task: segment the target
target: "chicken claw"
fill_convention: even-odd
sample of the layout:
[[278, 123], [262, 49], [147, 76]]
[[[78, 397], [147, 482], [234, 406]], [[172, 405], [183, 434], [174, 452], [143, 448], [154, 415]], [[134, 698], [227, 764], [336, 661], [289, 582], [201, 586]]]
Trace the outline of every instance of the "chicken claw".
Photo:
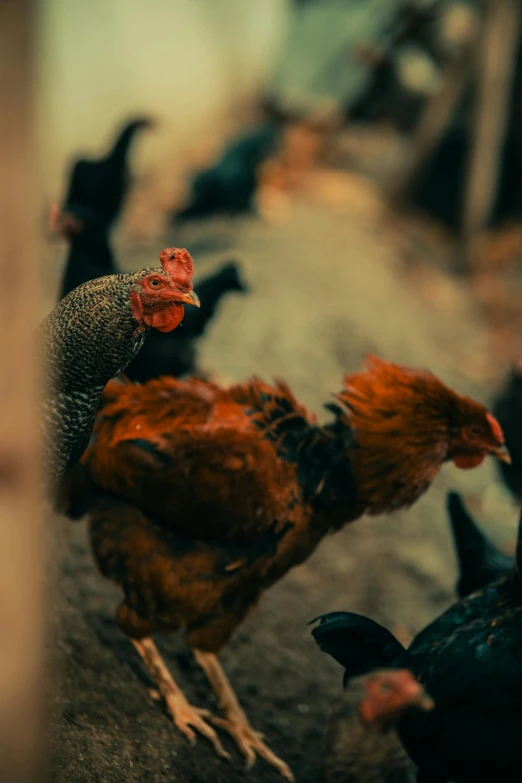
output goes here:
[[246, 770], [251, 769], [255, 762], [257, 755], [265, 760], [279, 771], [281, 775], [290, 781], [294, 781], [295, 779], [290, 767], [281, 759], [263, 742], [264, 736], [263, 734], [254, 730], [250, 725], [247, 719], [242, 720], [238, 719], [234, 720], [212, 716], [209, 719], [213, 725], [226, 731], [234, 740], [240, 751], [246, 758]]
[[196, 660], [203, 669], [216, 695], [225, 714], [224, 718], [212, 716], [209, 719], [212, 724], [228, 732], [236, 743], [240, 751], [246, 757], [246, 768], [250, 769], [256, 761], [256, 754], [265, 760], [279, 771], [281, 775], [290, 781], [294, 781], [294, 776], [289, 766], [281, 759], [275, 755], [263, 741], [264, 735], [256, 731], [252, 728], [216, 655], [193, 649]]
[[162, 659], [152, 639], [146, 638], [139, 641], [131, 640], [146, 665], [158, 688], [159, 694], [155, 690], [149, 692], [152, 698], [157, 699], [159, 695], [164, 701], [168, 711], [177, 727], [193, 746], [196, 742], [197, 737], [194, 729], [209, 740], [212, 744], [217, 755], [223, 758], [230, 759], [230, 755], [223, 747], [216, 732], [208, 722], [212, 717], [208, 710], [195, 707], [189, 703], [181, 690], [177, 685]]

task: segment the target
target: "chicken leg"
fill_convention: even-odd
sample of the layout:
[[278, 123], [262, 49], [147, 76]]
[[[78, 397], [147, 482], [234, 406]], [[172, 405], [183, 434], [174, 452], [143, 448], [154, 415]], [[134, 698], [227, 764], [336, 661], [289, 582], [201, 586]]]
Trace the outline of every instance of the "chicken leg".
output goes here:
[[229, 759], [230, 755], [223, 747], [214, 729], [206, 721], [211, 718], [210, 712], [193, 706], [189, 703], [181, 690], [177, 685], [171, 675], [153, 641], [149, 638], [144, 638], [140, 640], [131, 640], [155, 682], [168, 710], [176, 725], [193, 746], [196, 741], [195, 729], [212, 742], [215, 751], [220, 757]]
[[227, 731], [232, 737], [240, 750], [246, 758], [246, 768], [250, 769], [256, 761], [256, 753], [277, 769], [288, 781], [294, 781], [294, 777], [290, 768], [285, 762], [275, 755], [263, 741], [263, 735], [252, 728], [238, 700], [230, 683], [215, 654], [208, 653], [193, 649], [195, 659], [204, 671], [219, 701], [225, 717], [221, 718], [213, 716], [209, 717], [210, 722], [214, 725]]

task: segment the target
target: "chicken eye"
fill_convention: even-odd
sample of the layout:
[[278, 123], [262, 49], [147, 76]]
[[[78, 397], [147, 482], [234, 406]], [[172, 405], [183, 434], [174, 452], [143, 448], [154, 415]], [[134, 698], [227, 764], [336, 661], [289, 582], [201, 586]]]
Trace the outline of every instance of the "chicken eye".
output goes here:
[[471, 425], [468, 429], [468, 433], [472, 438], [476, 438], [477, 439], [481, 437], [481, 433], [480, 429], [476, 426]]
[[160, 281], [156, 278], [154, 278], [150, 280], [150, 285], [153, 287], [157, 287], [160, 285]]
[[381, 684], [379, 690], [381, 695], [386, 695], [390, 693], [391, 689], [389, 685], [387, 684]]

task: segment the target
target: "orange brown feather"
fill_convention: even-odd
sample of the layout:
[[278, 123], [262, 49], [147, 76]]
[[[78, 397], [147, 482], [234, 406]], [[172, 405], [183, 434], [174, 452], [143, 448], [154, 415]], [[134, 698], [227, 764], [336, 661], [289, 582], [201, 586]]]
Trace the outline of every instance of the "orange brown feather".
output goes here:
[[[466, 459], [475, 461], [472, 467], [481, 463], [489, 450], [493, 453], [504, 444], [500, 426], [484, 406], [468, 397], [458, 395], [429, 371], [412, 369], [369, 356], [364, 372], [346, 375], [343, 390], [337, 397], [346, 409], [344, 422], [353, 431], [355, 446], [351, 454], [351, 460], [358, 496], [358, 503], [368, 514], [377, 514], [411, 505], [430, 485], [443, 462], [449, 459], [464, 463]], [[462, 440], [462, 431], [475, 425], [485, 428], [483, 448], [477, 449]]]
[[[91, 501], [91, 538], [101, 572], [123, 586], [126, 598], [117, 615], [126, 632], [138, 638], [155, 630], [186, 629], [191, 645], [216, 653], [266, 588], [309, 556], [324, 536], [365, 512], [375, 513], [409, 505], [426, 489], [445, 460], [466, 455], [475, 448], [470, 427], [487, 426], [491, 444], [497, 444], [484, 407], [451, 391], [428, 372], [411, 370], [373, 358], [364, 372], [347, 376], [331, 423], [321, 427], [281, 381], [271, 386], [257, 379], [225, 390], [207, 381], [161, 378], [141, 386], [113, 382], [107, 387], [95, 429], [95, 437], [82, 461], [90, 481], [82, 484]], [[487, 434], [482, 430], [479, 452], [481, 456]], [[471, 440], [463, 442], [464, 430]]]

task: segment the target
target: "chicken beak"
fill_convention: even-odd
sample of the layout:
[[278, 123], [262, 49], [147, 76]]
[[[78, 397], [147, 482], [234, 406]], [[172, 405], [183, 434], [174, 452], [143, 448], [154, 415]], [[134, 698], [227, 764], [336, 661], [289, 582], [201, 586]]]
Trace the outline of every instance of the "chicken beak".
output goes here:
[[193, 305], [199, 308], [200, 306], [200, 301], [198, 295], [193, 291], [189, 291], [191, 292], [177, 294], [176, 300], [183, 303]]
[[434, 700], [427, 694], [423, 694], [418, 703], [418, 707], [422, 710], [427, 712], [433, 710], [435, 706]]
[[503, 446], [492, 451], [491, 453], [501, 461], [507, 464], [511, 464], [512, 460], [509, 452], [507, 447]]

